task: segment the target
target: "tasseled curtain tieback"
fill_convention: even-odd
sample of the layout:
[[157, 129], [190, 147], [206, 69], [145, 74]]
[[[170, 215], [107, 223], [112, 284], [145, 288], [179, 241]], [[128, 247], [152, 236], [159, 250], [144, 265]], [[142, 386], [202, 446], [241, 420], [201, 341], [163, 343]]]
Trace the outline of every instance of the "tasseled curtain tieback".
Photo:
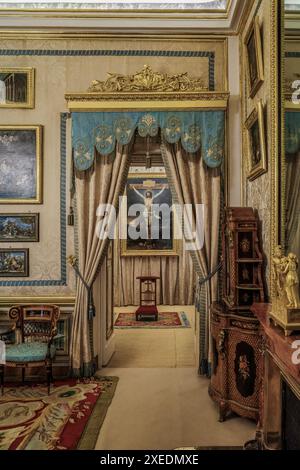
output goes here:
[[223, 265], [223, 260], [221, 260], [219, 264], [204, 278], [199, 279], [199, 285], [200, 287], [207, 282], [213, 278], [222, 267]]
[[93, 293], [92, 289], [93, 285], [89, 286], [83, 277], [79, 270], [76, 257], [72, 255], [70, 255], [67, 259], [68, 263], [71, 265], [74, 270], [76, 274], [80, 279], [83, 284], [87, 290], [88, 296], [88, 319], [91, 320], [95, 317], [96, 311], [93, 299]]

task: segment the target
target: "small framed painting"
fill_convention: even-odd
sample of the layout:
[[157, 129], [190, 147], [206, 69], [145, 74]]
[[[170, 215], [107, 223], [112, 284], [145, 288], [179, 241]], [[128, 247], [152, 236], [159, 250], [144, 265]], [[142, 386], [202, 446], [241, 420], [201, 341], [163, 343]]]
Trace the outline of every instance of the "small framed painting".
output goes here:
[[42, 203], [42, 126], [37, 125], [33, 126], [28, 125], [24, 126], [1, 126], [0, 127], [0, 204], [38, 204]]
[[11, 248], [9, 249], [0, 249], [0, 277], [29, 277], [29, 249], [15, 249]]
[[34, 79], [34, 69], [26, 67], [22, 68], [10, 67], [0, 67], [0, 108], [34, 108], [34, 86], [35, 88]]
[[0, 213], [0, 242], [39, 242], [39, 213]]
[[248, 32], [245, 39], [245, 48], [246, 54], [247, 72], [250, 91], [250, 97], [253, 98], [262, 84], [264, 79], [263, 56], [259, 20], [257, 16], [251, 24]]
[[267, 171], [266, 141], [265, 132], [264, 119], [264, 115], [262, 101], [260, 100], [257, 104], [256, 108], [252, 112], [248, 118], [245, 124], [246, 129], [247, 133], [248, 155], [248, 166], [249, 170], [248, 177], [249, 180], [253, 180]]

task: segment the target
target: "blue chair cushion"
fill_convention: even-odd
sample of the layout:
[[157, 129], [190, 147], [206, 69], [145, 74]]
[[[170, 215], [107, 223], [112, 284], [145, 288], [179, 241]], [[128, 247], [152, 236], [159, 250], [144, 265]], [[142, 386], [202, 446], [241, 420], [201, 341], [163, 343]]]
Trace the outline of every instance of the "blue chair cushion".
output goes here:
[[[39, 342], [30, 342], [28, 343], [23, 343], [7, 346], [6, 351], [6, 362], [37, 362], [42, 361], [46, 359], [48, 347], [47, 343]], [[51, 344], [50, 351], [51, 358], [54, 358], [55, 354], [55, 346]]]

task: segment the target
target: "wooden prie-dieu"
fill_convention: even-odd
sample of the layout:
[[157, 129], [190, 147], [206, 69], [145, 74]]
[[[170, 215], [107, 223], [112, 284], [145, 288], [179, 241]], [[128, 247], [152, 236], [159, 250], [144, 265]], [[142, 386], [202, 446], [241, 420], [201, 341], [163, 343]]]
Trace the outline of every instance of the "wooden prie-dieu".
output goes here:
[[136, 321], [157, 321], [158, 317], [157, 300], [157, 288], [156, 284], [159, 277], [155, 276], [140, 276], [136, 278], [140, 281], [140, 304], [136, 312]]
[[234, 412], [241, 416], [250, 418], [257, 421], [259, 416], [259, 395], [262, 365], [260, 346], [259, 322], [249, 310], [254, 303], [264, 302], [263, 269], [263, 259], [260, 247], [258, 233], [259, 221], [252, 208], [226, 208], [222, 230], [223, 278], [222, 301], [213, 303], [211, 309], [211, 328], [213, 355], [212, 361], [211, 380], [209, 390], [210, 395], [219, 405], [220, 421], [224, 421], [230, 412]]

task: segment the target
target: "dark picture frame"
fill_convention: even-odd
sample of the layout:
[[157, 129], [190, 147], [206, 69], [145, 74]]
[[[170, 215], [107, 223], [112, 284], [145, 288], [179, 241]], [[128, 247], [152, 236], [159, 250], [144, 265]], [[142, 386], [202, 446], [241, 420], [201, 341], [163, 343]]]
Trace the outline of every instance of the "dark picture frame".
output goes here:
[[254, 98], [254, 97], [264, 81], [263, 51], [261, 37], [259, 21], [258, 17], [255, 17], [250, 26], [245, 39], [245, 52], [247, 68], [247, 72], [249, 87], [250, 93], [249, 91], [250, 98]]
[[0, 277], [6, 277], [4, 278], [15, 277], [29, 277], [29, 249], [27, 248], [20, 249], [16, 248], [0, 248]]
[[246, 121], [245, 126], [247, 133], [248, 157], [248, 174], [247, 176], [249, 180], [253, 180], [267, 172], [267, 163], [266, 140], [264, 120], [264, 113], [262, 101], [259, 100], [255, 108]]
[[0, 242], [12, 242], [16, 243], [21, 242], [39, 242], [39, 213], [0, 213]]

